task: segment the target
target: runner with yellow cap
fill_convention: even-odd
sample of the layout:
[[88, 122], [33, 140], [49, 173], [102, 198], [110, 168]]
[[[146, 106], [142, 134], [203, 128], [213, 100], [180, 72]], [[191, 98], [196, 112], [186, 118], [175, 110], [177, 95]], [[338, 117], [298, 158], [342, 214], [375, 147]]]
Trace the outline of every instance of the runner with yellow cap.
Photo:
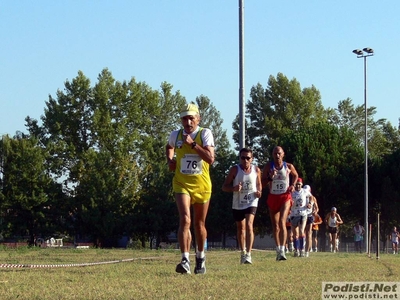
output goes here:
[[179, 213], [179, 222], [178, 239], [182, 256], [181, 262], [176, 267], [176, 272], [184, 274], [191, 274], [189, 254], [192, 238], [190, 233], [191, 219], [190, 207], [193, 206], [193, 214], [196, 244], [196, 265], [194, 269], [195, 274], [202, 274], [206, 273], [204, 247], [207, 236], [207, 231], [205, 226], [205, 222], [209, 206], [212, 188], [209, 169], [214, 160], [214, 138], [210, 129], [200, 127], [199, 124], [201, 120], [198, 107], [193, 103], [185, 104], [180, 113], [183, 129], [176, 130], [171, 133], [166, 148], [166, 152], [167, 162], [170, 170], [175, 172], [173, 180], [173, 190]]

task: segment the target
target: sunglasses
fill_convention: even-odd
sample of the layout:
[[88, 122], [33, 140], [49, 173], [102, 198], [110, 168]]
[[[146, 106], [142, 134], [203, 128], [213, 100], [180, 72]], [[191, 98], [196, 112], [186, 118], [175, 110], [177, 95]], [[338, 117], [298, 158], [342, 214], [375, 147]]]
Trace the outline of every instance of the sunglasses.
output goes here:
[[249, 157], [241, 156], [241, 159], [244, 160], [249, 160], [253, 157]]

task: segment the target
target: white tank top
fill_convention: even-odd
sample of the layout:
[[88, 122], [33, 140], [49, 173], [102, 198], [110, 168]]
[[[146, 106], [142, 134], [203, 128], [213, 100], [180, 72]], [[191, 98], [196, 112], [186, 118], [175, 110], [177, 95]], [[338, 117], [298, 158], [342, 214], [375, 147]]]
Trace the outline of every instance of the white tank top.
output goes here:
[[306, 216], [307, 214], [307, 207], [309, 196], [309, 192], [303, 189], [300, 189], [300, 191], [296, 191], [296, 190], [291, 194], [292, 196], [293, 204], [291, 208], [290, 216], [294, 217], [295, 216]]
[[237, 209], [241, 210], [250, 207], [258, 207], [258, 198], [255, 197], [255, 192], [257, 192], [257, 174], [256, 167], [252, 164], [250, 173], [246, 174], [238, 164], [237, 167], [238, 171], [236, 176], [233, 181], [233, 186], [235, 186], [242, 182], [242, 190], [239, 192], [233, 192], [232, 209]]
[[397, 243], [398, 243], [399, 239], [398, 238], [398, 232], [393, 232], [391, 233], [392, 237], [391, 238], [392, 242]]
[[274, 174], [273, 179], [271, 183], [270, 189], [270, 193], [273, 194], [278, 195], [286, 193], [287, 190], [289, 186], [289, 175], [290, 171], [287, 166], [286, 162], [283, 162], [283, 167], [279, 170], [274, 167], [274, 163], [272, 161], [271, 164], [270, 168], [274, 170]]
[[333, 217], [329, 216], [329, 220], [328, 223], [329, 227], [337, 227], [337, 218], [336, 216], [332, 218]]

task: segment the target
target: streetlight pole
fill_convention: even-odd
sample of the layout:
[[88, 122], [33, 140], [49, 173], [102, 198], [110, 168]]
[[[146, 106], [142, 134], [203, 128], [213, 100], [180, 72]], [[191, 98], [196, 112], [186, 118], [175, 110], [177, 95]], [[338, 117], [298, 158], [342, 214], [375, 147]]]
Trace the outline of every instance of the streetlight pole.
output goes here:
[[369, 48], [364, 48], [363, 50], [357, 49], [353, 50], [353, 53], [357, 55], [357, 58], [364, 58], [364, 108], [365, 112], [364, 135], [364, 148], [365, 154], [364, 177], [364, 184], [365, 188], [364, 195], [364, 204], [365, 212], [364, 210], [365, 218], [364, 216], [365, 222], [365, 240], [366, 251], [369, 255], [369, 232], [368, 209], [368, 138], [367, 127], [368, 123], [367, 96], [367, 57], [375, 55], [373, 49]]
[[239, 144], [241, 149], [245, 147], [245, 102], [244, 79], [244, 0], [239, 0]]

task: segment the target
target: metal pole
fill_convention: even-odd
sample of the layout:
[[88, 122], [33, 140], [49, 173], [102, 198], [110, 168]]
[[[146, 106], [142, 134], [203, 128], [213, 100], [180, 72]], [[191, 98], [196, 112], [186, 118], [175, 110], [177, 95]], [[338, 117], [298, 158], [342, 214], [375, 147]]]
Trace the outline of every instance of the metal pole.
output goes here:
[[241, 149], [245, 147], [245, 102], [244, 81], [244, 46], [243, 48], [244, 40], [244, 0], [239, 0], [239, 144]]
[[[374, 49], [367, 47], [362, 50], [358, 49], [353, 50], [353, 53], [357, 55], [357, 58], [364, 58], [364, 106], [365, 114], [364, 139], [365, 161], [364, 172], [365, 170], [364, 179], [364, 184], [365, 188], [364, 195], [365, 217], [364, 215], [365, 220], [364, 225], [365, 223], [365, 233], [367, 237], [370, 235], [369, 232], [370, 230], [368, 216], [368, 118], [367, 95], [367, 56], [374, 56]], [[365, 245], [366, 251], [369, 256], [369, 251], [371, 244], [370, 240], [366, 239]]]
[[[365, 191], [364, 195], [365, 217], [365, 224], [366, 236], [368, 236], [368, 222], [369, 224], [368, 215], [368, 134], [367, 130], [368, 120], [367, 99], [367, 56], [364, 56], [364, 102], [365, 118], [365, 122], [364, 126], [365, 134], [364, 139], [365, 161], [364, 172], [365, 170], [364, 179]], [[368, 252], [368, 240], [366, 243], [366, 252]]]
[[379, 259], [380, 247], [380, 213], [378, 213], [377, 216], [377, 236], [376, 234], [377, 242], [376, 259]]
[[370, 254], [371, 248], [371, 242], [372, 236], [371, 238], [372, 228], [372, 224], [370, 224], [369, 227], [369, 237], [368, 235], [369, 247], [367, 253], [369, 258], [371, 258]]

